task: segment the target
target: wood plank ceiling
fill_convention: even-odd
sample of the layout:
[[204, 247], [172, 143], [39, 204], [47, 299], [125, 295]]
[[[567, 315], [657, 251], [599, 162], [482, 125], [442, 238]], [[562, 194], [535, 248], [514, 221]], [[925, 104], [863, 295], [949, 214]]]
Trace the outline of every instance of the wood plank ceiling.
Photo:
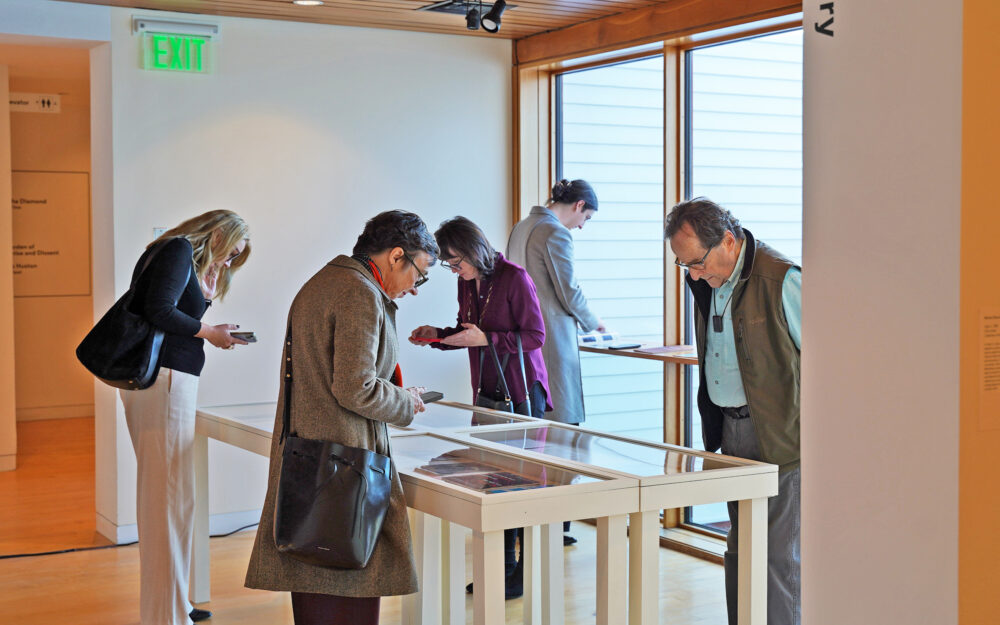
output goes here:
[[200, 14], [309, 22], [317, 23], [517, 39], [632, 10], [661, 4], [664, 0], [506, 0], [517, 7], [504, 12], [500, 31], [493, 35], [482, 30], [471, 31], [466, 28], [465, 16], [459, 15], [415, 10], [430, 3], [434, 0], [326, 0], [323, 6], [298, 6], [287, 0], [70, 0], [77, 2], [140, 9], [174, 11]]

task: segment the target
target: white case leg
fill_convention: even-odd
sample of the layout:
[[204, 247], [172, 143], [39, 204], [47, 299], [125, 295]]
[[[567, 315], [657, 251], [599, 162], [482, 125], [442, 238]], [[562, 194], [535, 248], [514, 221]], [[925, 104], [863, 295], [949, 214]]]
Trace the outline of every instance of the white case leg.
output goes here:
[[474, 612], [473, 625], [505, 625], [504, 564], [503, 530], [481, 533], [473, 530], [473, 574], [474, 592], [473, 596]]
[[541, 571], [542, 625], [564, 625], [565, 617], [564, 574], [564, 553], [562, 522], [542, 526], [541, 552]]
[[208, 441], [206, 436], [196, 433], [193, 445], [195, 491], [194, 512], [194, 526], [193, 547], [189, 586], [189, 596], [192, 603], [198, 604], [210, 601], [210, 567], [209, 534], [208, 475]]
[[626, 515], [597, 518], [597, 625], [616, 625], [625, 623], [627, 614], [627, 582], [625, 558], [626, 548]]
[[629, 592], [628, 615], [630, 625], [656, 625], [659, 615], [659, 510], [651, 510], [629, 514]]
[[465, 530], [460, 526], [443, 520], [441, 525], [442, 557], [442, 625], [465, 625]]
[[767, 558], [768, 502], [766, 498], [739, 501], [739, 512], [738, 603], [738, 625], [767, 625]]
[[441, 520], [413, 509], [412, 534], [414, 538], [413, 550], [419, 578], [420, 588], [416, 594], [403, 596], [401, 607], [401, 620], [404, 625], [436, 625], [441, 622], [441, 568], [440, 564], [441, 552]]

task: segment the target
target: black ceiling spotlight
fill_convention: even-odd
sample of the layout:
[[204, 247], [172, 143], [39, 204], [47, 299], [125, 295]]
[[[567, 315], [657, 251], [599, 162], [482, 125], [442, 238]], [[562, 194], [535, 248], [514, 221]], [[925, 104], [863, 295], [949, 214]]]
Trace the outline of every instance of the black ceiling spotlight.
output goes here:
[[481, 26], [488, 32], [492, 34], [499, 31], [501, 20], [501, 16], [505, 10], [515, 9], [518, 5], [509, 3], [505, 0], [497, 0], [492, 4], [487, 0], [438, 0], [430, 4], [419, 7], [415, 10], [462, 15], [466, 17], [467, 29], [473, 31], [478, 30]]
[[487, 14], [482, 17], [481, 23], [484, 30], [491, 33], [496, 33], [500, 29], [501, 23], [501, 16], [506, 8], [506, 4], [505, 0], [496, 0], [492, 7]]
[[478, 30], [480, 27], [480, 15], [479, 8], [474, 4], [470, 4], [468, 11], [466, 14], [466, 22], [468, 30]]

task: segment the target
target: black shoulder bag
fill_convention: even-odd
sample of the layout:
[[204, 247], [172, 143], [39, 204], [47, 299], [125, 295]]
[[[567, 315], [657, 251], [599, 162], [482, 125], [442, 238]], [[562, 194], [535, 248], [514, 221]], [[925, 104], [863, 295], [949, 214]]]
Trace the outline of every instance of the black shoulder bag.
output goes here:
[[484, 332], [488, 343], [488, 347], [498, 374], [498, 391], [502, 391], [502, 395], [492, 397], [482, 391], [482, 376], [484, 356], [484, 352], [480, 350], [480, 367], [476, 395], [475, 405], [481, 407], [523, 415], [531, 416], [530, 394], [525, 373], [522, 344], [520, 334], [515, 332], [518, 350], [518, 355], [522, 376], [525, 386], [525, 400], [515, 405], [512, 401], [504, 373], [509, 358], [506, 354], [501, 364], [491, 337], [490, 332]]
[[128, 289], [93, 327], [76, 349], [77, 358], [93, 375], [110, 386], [127, 390], [143, 390], [153, 385], [157, 377], [164, 332], [146, 320], [143, 316], [132, 311], [131, 307], [138, 281], [162, 247], [162, 242], [150, 251], [143, 266], [133, 279]]
[[291, 429], [292, 375], [292, 342], [290, 325], [286, 334], [283, 422], [279, 440], [284, 443], [274, 513], [274, 539], [278, 551], [312, 565], [360, 570], [366, 566], [372, 554], [389, 506], [391, 486], [391, 458], [367, 449], [351, 447], [328, 441], [301, 438]]

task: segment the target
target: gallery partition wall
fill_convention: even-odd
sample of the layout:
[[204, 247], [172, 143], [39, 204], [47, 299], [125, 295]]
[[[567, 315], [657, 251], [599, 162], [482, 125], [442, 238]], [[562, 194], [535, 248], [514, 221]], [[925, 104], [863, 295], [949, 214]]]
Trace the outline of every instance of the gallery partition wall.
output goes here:
[[[584, 178], [594, 186], [601, 208], [583, 230], [574, 231], [578, 278], [595, 313], [624, 338], [654, 344], [693, 343], [690, 296], [662, 234], [665, 216], [676, 201], [704, 195], [730, 209], [752, 233], [800, 263], [802, 231], [802, 34], [798, 15], [777, 20], [554, 63], [520, 72], [520, 149], [522, 177], [520, 187], [522, 196], [538, 189], [539, 197], [554, 180]], [[698, 448], [702, 447], [700, 418], [693, 401], [699, 369], [598, 353], [581, 355], [587, 424], [595, 429]], [[663, 524], [717, 537], [729, 528], [725, 505], [718, 504], [665, 512]], [[704, 541], [695, 540], [687, 544], [697, 549]]]

